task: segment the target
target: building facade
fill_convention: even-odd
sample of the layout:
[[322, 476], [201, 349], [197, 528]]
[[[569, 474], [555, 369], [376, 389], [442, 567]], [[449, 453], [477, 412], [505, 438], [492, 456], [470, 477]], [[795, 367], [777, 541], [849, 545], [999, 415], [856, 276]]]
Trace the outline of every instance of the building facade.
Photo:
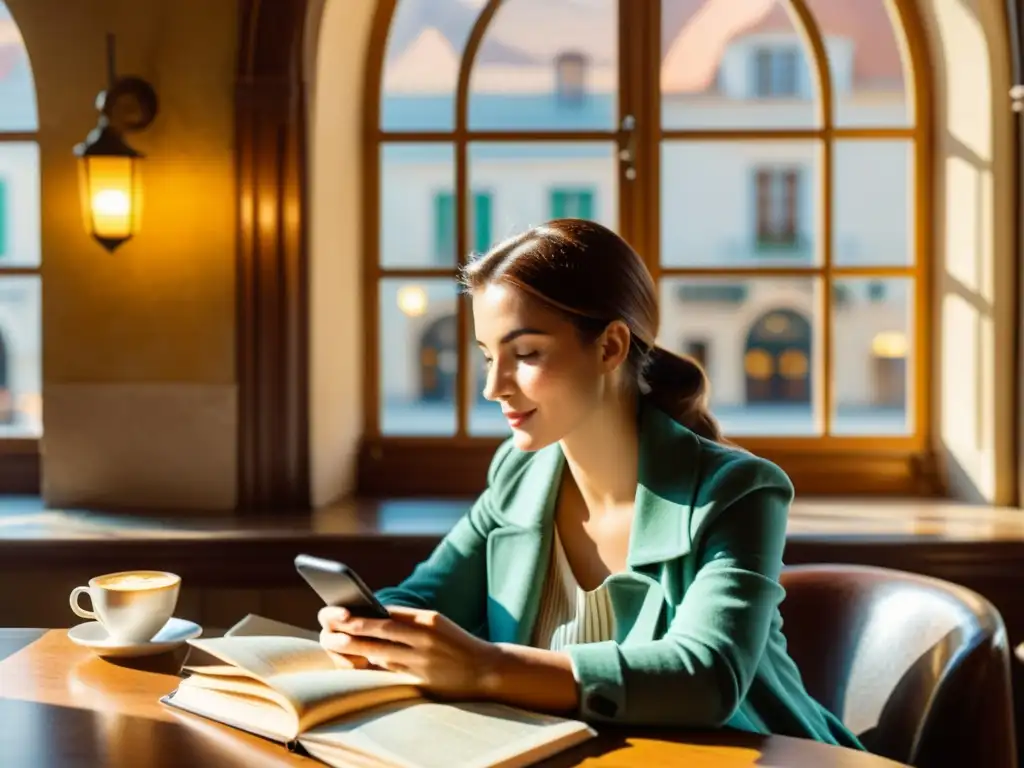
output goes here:
[[[782, 3], [754, 1], [727, 6], [715, 0], [664, 1], [661, 81], [660, 208], [660, 263], [663, 268], [696, 267], [713, 269], [810, 266], [819, 262], [825, 229], [821, 212], [824, 144], [818, 137], [783, 141], [673, 138], [670, 132], [819, 127], [819, 104], [804, 41]], [[754, 277], [664, 277], [659, 281], [662, 320], [658, 343], [700, 360], [711, 379], [713, 408], [730, 434], [819, 434], [821, 381], [823, 281], [816, 277]], [[592, 1], [585, 21], [578, 3], [511, 0], [499, 10], [484, 38], [471, 76], [468, 121], [470, 130], [543, 131], [614, 130], [617, 126], [614, 3]], [[616, 142], [522, 141], [472, 143], [468, 149], [470, 245], [479, 252], [514, 233], [552, 218], [575, 215], [616, 227], [620, 148]], [[907, 277], [849, 277], [831, 282], [833, 434], [908, 434], [912, 429], [907, 401], [914, 287]], [[455, 288], [448, 279], [384, 279], [380, 294], [382, 429], [385, 434], [453, 434], [455, 427]], [[912, 263], [913, 145], [909, 139], [856, 137], [832, 143], [831, 249], [835, 266], [906, 266]], [[443, 267], [455, 264], [454, 155], [451, 144], [400, 142], [382, 147], [380, 261], [383, 267]], [[907, 126], [912, 118], [894, 29], [880, 1], [852, 11], [821, 1], [809, 4], [817, 12], [828, 56], [837, 127]], [[397, 11], [384, 76], [382, 127], [386, 131], [450, 130], [461, 43], [456, 20], [441, 11], [460, 5], [411, 3]], [[469, 421], [471, 435], [506, 432], [496, 407], [476, 399]], [[550, 19], [558, 8], [581, 22], [560, 24]], [[472, 387], [481, 387], [480, 358], [474, 356]]]

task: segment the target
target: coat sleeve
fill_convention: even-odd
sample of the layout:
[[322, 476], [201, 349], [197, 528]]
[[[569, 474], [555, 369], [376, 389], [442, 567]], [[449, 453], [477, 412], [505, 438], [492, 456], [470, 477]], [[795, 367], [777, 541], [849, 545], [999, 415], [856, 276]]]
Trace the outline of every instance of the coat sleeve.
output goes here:
[[490, 465], [486, 488], [467, 514], [460, 519], [424, 562], [420, 563], [409, 577], [396, 586], [380, 590], [376, 594], [382, 604], [434, 610], [444, 615], [467, 631], [482, 636], [486, 630], [487, 581], [486, 546], [488, 534], [498, 526], [501, 467], [513, 448], [508, 440], [499, 447]]
[[715, 728], [725, 724], [744, 700], [765, 649], [772, 620], [785, 592], [779, 584], [788, 513], [794, 491], [788, 477], [774, 464], [752, 456], [741, 456], [722, 465], [706, 479], [695, 503], [691, 527], [697, 560], [694, 579], [685, 594], [665, 635], [658, 640], [632, 645], [604, 642], [569, 647], [581, 692], [581, 715], [590, 720], [640, 725]]

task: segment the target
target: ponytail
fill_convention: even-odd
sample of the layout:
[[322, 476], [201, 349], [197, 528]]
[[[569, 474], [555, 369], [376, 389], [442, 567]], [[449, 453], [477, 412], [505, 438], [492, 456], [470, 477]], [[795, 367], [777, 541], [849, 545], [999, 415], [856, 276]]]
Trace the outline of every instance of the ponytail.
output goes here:
[[650, 401], [674, 420], [699, 436], [717, 442], [725, 442], [720, 426], [708, 408], [709, 383], [703, 368], [692, 358], [677, 355], [659, 346], [652, 346], [646, 358], [640, 376], [641, 390]]

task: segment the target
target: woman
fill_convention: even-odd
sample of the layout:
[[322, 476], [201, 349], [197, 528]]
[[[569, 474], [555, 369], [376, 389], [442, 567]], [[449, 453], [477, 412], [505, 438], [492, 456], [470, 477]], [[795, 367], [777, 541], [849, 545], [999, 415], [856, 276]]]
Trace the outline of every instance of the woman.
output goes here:
[[778, 607], [784, 593], [778, 582], [793, 486], [778, 466], [726, 445], [707, 407], [707, 382], [700, 367], [655, 345], [659, 316], [654, 282], [637, 254], [619, 236], [594, 222], [564, 219], [550, 222], [504, 242], [466, 267], [462, 279], [471, 296], [476, 337], [489, 366], [484, 396], [500, 404], [513, 433], [492, 459], [486, 491], [431, 555], [401, 584], [377, 594], [393, 616], [388, 620], [353, 619], [341, 607], [321, 610], [322, 646], [355, 660], [418, 675], [430, 692], [441, 697], [489, 699], [532, 709], [572, 713], [594, 722], [701, 728], [728, 726], [755, 732], [791, 735], [859, 748], [857, 739], [805, 691], [798, 670], [787, 654]]

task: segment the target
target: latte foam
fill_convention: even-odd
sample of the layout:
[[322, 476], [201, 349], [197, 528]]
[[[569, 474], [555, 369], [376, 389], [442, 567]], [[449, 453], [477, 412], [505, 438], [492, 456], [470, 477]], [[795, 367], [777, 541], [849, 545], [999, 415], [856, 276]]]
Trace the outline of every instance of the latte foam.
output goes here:
[[176, 578], [167, 574], [159, 573], [126, 573], [111, 575], [98, 580], [96, 585], [108, 589], [129, 591], [151, 589], [168, 586], [176, 582]]

